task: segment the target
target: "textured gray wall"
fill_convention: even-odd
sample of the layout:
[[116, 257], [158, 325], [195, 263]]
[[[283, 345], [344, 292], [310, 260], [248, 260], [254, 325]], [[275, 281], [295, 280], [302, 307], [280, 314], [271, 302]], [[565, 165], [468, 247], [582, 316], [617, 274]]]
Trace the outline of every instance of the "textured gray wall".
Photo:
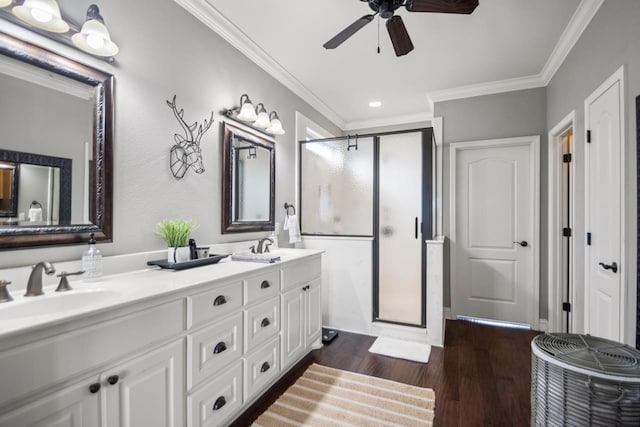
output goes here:
[[[449, 184], [449, 143], [535, 135], [540, 135], [540, 171], [541, 175], [540, 192], [540, 252], [540, 318], [547, 318], [547, 262], [546, 258], [547, 236], [547, 155], [546, 92], [545, 88], [539, 88], [435, 103], [434, 108], [434, 117], [443, 117], [443, 232], [445, 236], [450, 236], [449, 217], [450, 189]], [[444, 294], [445, 306], [450, 306], [450, 278], [448, 253], [446, 253], [445, 270], [445, 290]]]
[[[576, 114], [575, 143], [576, 175], [576, 211], [581, 212], [584, 205], [584, 100], [621, 66], [625, 65], [626, 137], [626, 148], [624, 154], [626, 170], [626, 250], [626, 260], [622, 260], [622, 266], [627, 272], [627, 326], [627, 342], [634, 342], [636, 283], [636, 175], [635, 98], [640, 92], [640, 2], [636, 0], [606, 0], [548, 86], [547, 91], [547, 126], [551, 128], [574, 109]], [[578, 291], [584, 280], [583, 264], [585, 245], [584, 239], [578, 238], [575, 242], [575, 252], [577, 263], [574, 280]], [[584, 313], [581, 309], [582, 293], [578, 292], [574, 317], [579, 332], [583, 323]], [[583, 215], [577, 215], [574, 236], [584, 236], [585, 228]]]
[[[158, 221], [169, 218], [191, 219], [199, 225], [194, 238], [203, 243], [239, 241], [261, 237], [269, 233], [221, 234], [221, 111], [238, 105], [241, 94], [248, 93], [255, 103], [264, 102], [268, 109], [277, 111], [287, 133], [276, 138], [276, 219], [282, 219], [284, 201], [294, 201], [294, 113], [296, 109], [336, 135], [342, 133], [336, 126], [171, 0], [143, 0], [137, 1], [113, 0], [99, 5], [114, 40], [120, 45], [120, 52], [113, 67], [103, 63], [98, 66], [115, 74], [114, 203], [114, 243], [98, 245], [105, 255], [161, 249], [165, 244], [153, 234], [153, 227]], [[183, 132], [166, 103], [175, 93], [179, 108], [184, 108], [186, 121], [200, 121], [215, 111], [215, 123], [201, 141], [205, 171], [201, 176], [190, 171], [183, 180], [175, 180], [168, 169], [168, 158], [174, 134]], [[44, 259], [52, 261], [80, 258], [84, 245], [64, 248], [5, 251], [0, 254], [0, 268], [28, 264]], [[85, 10], [88, 4], [72, 4]]]

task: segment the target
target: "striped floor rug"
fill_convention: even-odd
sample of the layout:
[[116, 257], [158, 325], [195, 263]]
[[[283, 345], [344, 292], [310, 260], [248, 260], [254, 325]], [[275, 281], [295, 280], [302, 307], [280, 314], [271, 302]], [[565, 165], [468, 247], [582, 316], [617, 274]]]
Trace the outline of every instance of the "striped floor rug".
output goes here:
[[312, 364], [292, 386], [254, 422], [253, 426], [259, 427], [286, 426], [432, 426], [434, 416], [435, 394], [433, 390], [399, 383], [391, 381]]

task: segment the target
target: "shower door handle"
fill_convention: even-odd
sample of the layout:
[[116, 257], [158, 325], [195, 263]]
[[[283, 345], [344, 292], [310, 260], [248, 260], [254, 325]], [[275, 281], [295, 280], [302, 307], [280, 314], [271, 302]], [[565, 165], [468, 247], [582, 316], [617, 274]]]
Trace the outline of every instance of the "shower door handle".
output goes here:
[[415, 228], [414, 226], [415, 232], [415, 239], [418, 239], [418, 217], [415, 217]]

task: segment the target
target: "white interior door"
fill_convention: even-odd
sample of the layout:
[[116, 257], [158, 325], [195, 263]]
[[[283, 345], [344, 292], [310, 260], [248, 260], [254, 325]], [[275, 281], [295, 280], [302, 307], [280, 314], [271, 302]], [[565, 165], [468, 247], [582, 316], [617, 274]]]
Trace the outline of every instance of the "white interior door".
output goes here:
[[623, 341], [624, 306], [623, 302], [624, 294], [622, 290], [624, 272], [622, 250], [623, 223], [624, 165], [622, 157], [622, 119], [621, 112], [623, 107], [622, 69], [585, 100], [585, 126], [588, 131], [586, 147], [586, 203], [585, 222], [587, 234], [587, 244], [585, 254], [586, 273], [585, 280], [585, 325], [586, 333], [613, 340]]
[[529, 137], [451, 144], [451, 269], [451, 304], [454, 317], [461, 315], [537, 326], [538, 313], [539, 209], [539, 137]]

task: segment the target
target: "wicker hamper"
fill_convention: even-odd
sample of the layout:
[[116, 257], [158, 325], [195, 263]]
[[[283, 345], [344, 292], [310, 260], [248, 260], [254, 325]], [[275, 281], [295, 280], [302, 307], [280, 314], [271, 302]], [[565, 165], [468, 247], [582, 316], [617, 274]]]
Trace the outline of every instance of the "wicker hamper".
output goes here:
[[640, 352], [629, 346], [616, 342], [587, 335], [553, 333], [536, 336], [531, 344], [532, 356], [531, 408], [533, 426], [601, 426], [605, 427], [618, 426], [640, 426]]

